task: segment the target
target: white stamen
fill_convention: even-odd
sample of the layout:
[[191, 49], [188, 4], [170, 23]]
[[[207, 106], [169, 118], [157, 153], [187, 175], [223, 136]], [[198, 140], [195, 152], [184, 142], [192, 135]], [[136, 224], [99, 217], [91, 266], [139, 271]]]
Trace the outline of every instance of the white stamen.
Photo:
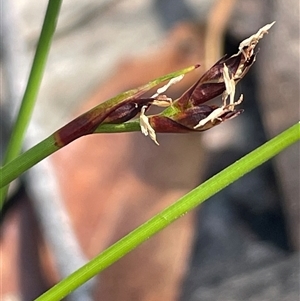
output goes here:
[[153, 100], [152, 104], [157, 106], [160, 107], [169, 107], [173, 102], [172, 98], [170, 98], [165, 95], [158, 95], [158, 97], [154, 100]]
[[230, 76], [228, 67], [224, 63], [223, 73], [223, 77], [226, 89], [223, 94], [223, 106], [226, 106], [226, 101], [229, 95], [230, 99], [230, 100], [229, 105], [230, 103], [229, 109], [232, 110], [234, 109], [234, 105], [235, 87], [235, 83], [234, 79]]
[[159, 95], [163, 93], [171, 86], [175, 84], [183, 79], [184, 75], [183, 74], [176, 77], [171, 79], [167, 84], [162, 87], [156, 90], [158, 91], [153, 95], [152, 94], [151, 98], [155, 98]]
[[250, 47], [251, 48], [247, 50], [251, 57], [253, 50], [259, 41], [264, 35], [264, 34], [268, 33], [268, 30], [273, 26], [275, 22], [273, 22], [271, 23], [266, 25], [261, 28], [257, 31], [257, 33], [242, 41], [239, 46], [239, 53], [243, 52], [245, 56], [248, 54], [244, 53], [244, 50], [242, 50], [246, 47]]
[[194, 125], [194, 129], [196, 129], [203, 126], [207, 123], [214, 120], [219, 119], [219, 117], [223, 115], [225, 111], [223, 106], [221, 107], [216, 109], [205, 118], [201, 120], [200, 121], [195, 127]]
[[194, 128], [195, 129], [202, 127], [209, 122], [213, 122], [212, 123], [216, 120], [218, 120], [222, 121], [222, 119], [220, 117], [225, 113], [231, 111], [233, 111], [236, 105], [239, 105], [243, 100], [243, 95], [241, 94], [240, 98], [235, 102], [234, 103], [229, 105], [225, 105], [221, 107], [216, 109], [205, 118], [201, 120], [200, 121]]
[[145, 111], [147, 108], [147, 106], [143, 106], [141, 110], [140, 118], [140, 122], [141, 132], [146, 136], [148, 136], [149, 135], [152, 140], [158, 145], [160, 145], [159, 144], [156, 139], [156, 134], [154, 130], [150, 124], [149, 121], [148, 117], [145, 115]]

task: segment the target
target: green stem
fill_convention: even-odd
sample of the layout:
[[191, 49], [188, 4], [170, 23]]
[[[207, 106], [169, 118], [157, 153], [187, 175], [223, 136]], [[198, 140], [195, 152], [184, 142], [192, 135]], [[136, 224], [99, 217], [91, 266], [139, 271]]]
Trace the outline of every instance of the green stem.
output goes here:
[[19, 156], [18, 157], [1, 168], [0, 173], [0, 182], [2, 188], [7, 185], [21, 174], [45, 158], [59, 149], [55, 144], [52, 136], [50, 136], [27, 151]]
[[[53, 153], [60, 149], [55, 143], [53, 134], [33, 147], [5, 165], [0, 169], [0, 188], [5, 186], [15, 179], [30, 168]], [[98, 127], [95, 133], [116, 133], [138, 131], [140, 130], [140, 126], [138, 120], [130, 122], [121, 124], [104, 124]]]
[[[56, 26], [59, 13], [62, 2], [62, 0], [49, 0], [41, 32], [36, 51], [29, 77], [26, 89], [22, 101], [18, 116], [12, 132], [11, 138], [8, 145], [3, 164], [6, 164], [18, 156], [21, 150], [23, 139], [31, 117], [37, 96], [39, 90], [45, 67], [52, 40]], [[0, 207], [2, 208], [6, 195], [8, 187], [6, 187], [0, 190]]]
[[300, 124], [299, 122], [274, 138], [217, 174], [181, 198], [175, 203], [162, 211], [127, 235], [97, 256], [89, 262], [53, 287], [35, 300], [37, 301], [50, 301], [60, 300], [84, 283], [115, 262], [155, 234], [183, 215], [190, 211], [216, 193], [277, 154], [300, 139]]

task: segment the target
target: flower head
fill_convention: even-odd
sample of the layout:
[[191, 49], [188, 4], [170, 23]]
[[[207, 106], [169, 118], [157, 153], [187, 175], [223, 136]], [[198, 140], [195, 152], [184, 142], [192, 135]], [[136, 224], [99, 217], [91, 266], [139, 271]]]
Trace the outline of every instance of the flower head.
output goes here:
[[[145, 113], [146, 109], [142, 109], [140, 120], [142, 131], [145, 135], [149, 135], [158, 144], [156, 139], [155, 132], [174, 132], [202, 131], [207, 130], [221, 123], [237, 116], [244, 111], [241, 109], [236, 109], [236, 106], [242, 103], [243, 99], [242, 94], [236, 102], [235, 97], [235, 86], [246, 74], [254, 62], [256, 57], [255, 48], [259, 41], [268, 31], [272, 27], [275, 22], [264, 26], [255, 34], [240, 43], [238, 53], [229, 57], [225, 56], [212, 66], [209, 70], [204, 73], [202, 77], [175, 101], [171, 101], [169, 107], [159, 114], [146, 117]], [[205, 105], [204, 103], [220, 95], [222, 95], [222, 106], [210, 105]], [[165, 92], [168, 87], [175, 82], [170, 82], [154, 95], [157, 99], [161, 91]]]

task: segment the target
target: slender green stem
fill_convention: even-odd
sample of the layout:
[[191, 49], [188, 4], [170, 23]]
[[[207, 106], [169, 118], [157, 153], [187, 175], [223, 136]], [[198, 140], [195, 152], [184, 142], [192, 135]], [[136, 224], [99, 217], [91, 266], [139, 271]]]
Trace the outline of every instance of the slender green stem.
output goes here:
[[[5, 164], [18, 156], [21, 150], [24, 136], [30, 120], [37, 96], [44, 71], [46, 62], [55, 30], [60, 9], [63, 0], [49, 0], [41, 32], [36, 51], [29, 77], [26, 89], [22, 101], [18, 116], [15, 124], [12, 133], [3, 162]], [[0, 196], [0, 208], [2, 208], [8, 187], [1, 189]]]
[[152, 236], [163, 229], [178, 218], [190, 211], [216, 193], [255, 168], [271, 158], [292, 144], [300, 140], [300, 124], [299, 122], [263, 145], [242, 158], [219, 173], [181, 198], [175, 203], [162, 211], [127, 235], [86, 264], [36, 299], [36, 301], [50, 301], [60, 300], [68, 294], [128, 253]]
[[19, 156], [18, 157], [1, 168], [0, 173], [0, 181], [1, 187], [8, 185], [11, 181], [15, 179], [21, 174], [45, 158], [59, 149], [55, 144], [52, 136], [50, 136], [24, 153]]
[[18, 116], [12, 133], [12, 137], [9, 144], [4, 161], [5, 163], [15, 158], [20, 152], [23, 138], [31, 116], [35, 103], [42, 78], [52, 39], [54, 33], [58, 15], [62, 0], [50, 0], [47, 9], [40, 37], [33, 62], [26, 89], [23, 98]]
[[[15, 179], [30, 168], [53, 153], [60, 149], [55, 144], [53, 134], [33, 147], [5, 165], [0, 169], [0, 188], [5, 186]], [[138, 120], [130, 122], [121, 124], [104, 124], [98, 127], [95, 133], [116, 133], [138, 131], [140, 130], [140, 126]]]

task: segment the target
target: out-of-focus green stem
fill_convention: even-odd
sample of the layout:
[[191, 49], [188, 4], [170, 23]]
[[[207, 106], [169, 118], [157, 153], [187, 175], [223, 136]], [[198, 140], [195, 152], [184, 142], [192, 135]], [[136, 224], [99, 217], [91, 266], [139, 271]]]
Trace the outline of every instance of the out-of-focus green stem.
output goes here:
[[[21, 150], [24, 136], [30, 120], [42, 79], [52, 40], [56, 26], [59, 13], [62, 2], [62, 0], [49, 0], [41, 32], [33, 62], [28, 81], [16, 122], [13, 128], [11, 136], [4, 159], [3, 165], [9, 162], [18, 156]], [[1, 189], [0, 194], [0, 210], [2, 207], [7, 193], [8, 187], [6, 187]]]
[[[300, 140], [300, 124], [299, 122], [274, 138], [217, 174], [181, 198], [172, 205], [165, 209], [142, 225], [108, 248], [85, 265], [60, 282], [42, 295], [35, 300], [37, 301], [53, 301], [60, 300], [84, 283], [108, 267], [152, 236], [166, 227], [175, 220], [187, 213], [216, 193], [274, 156], [292, 144]], [[176, 165], [176, 162], [171, 163]]]

